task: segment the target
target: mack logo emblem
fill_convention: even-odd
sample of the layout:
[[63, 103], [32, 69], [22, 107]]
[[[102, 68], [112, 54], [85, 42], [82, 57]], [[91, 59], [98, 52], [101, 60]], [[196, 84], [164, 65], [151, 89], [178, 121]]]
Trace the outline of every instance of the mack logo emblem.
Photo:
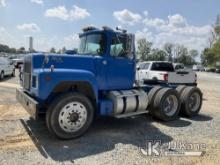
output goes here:
[[51, 57], [51, 61], [53, 61], [59, 63], [63, 63], [63, 61], [62, 57]]

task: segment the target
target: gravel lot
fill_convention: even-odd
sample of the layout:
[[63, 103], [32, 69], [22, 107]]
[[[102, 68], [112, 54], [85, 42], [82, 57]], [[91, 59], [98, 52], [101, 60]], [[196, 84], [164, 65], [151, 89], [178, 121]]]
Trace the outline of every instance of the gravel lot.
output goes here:
[[[204, 95], [203, 107], [199, 116], [189, 119], [181, 117], [176, 121], [165, 123], [153, 119], [148, 115], [134, 118], [122, 119], [104, 118], [96, 120], [87, 134], [80, 138], [75, 140], [63, 141], [58, 140], [49, 134], [46, 128], [44, 121], [35, 122], [29, 119], [29, 115], [25, 111], [17, 102], [15, 98], [15, 88], [19, 86], [19, 82], [17, 78], [8, 78], [0, 82], [0, 164], [90, 164], [178, 164], [219, 164], [220, 158], [220, 74], [208, 73], [198, 73], [198, 83]], [[196, 156], [146, 156], [141, 153], [141, 148], [145, 149], [147, 140], [161, 140], [162, 148], [171, 142], [179, 142], [205, 144], [204, 155], [200, 157]]]

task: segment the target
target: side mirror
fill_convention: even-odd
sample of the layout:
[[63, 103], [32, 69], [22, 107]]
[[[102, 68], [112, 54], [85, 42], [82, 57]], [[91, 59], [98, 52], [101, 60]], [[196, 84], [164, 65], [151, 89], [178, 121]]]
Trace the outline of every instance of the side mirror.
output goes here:
[[128, 56], [129, 59], [133, 59], [134, 57], [135, 50], [134, 43], [134, 35], [132, 34], [128, 34], [127, 39], [126, 52]]
[[140, 67], [138, 66], [135, 68], [138, 70], [140, 70]]

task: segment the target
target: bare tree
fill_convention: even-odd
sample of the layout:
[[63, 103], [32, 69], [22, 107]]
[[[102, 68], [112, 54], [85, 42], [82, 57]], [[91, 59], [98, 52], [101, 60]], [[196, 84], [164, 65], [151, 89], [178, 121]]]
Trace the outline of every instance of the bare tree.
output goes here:
[[149, 55], [151, 50], [152, 43], [148, 41], [145, 39], [141, 39], [137, 41], [138, 53], [140, 55], [140, 59], [141, 61], [145, 61], [149, 59]]
[[210, 32], [210, 36], [208, 38], [208, 44], [209, 48], [211, 48], [215, 42], [216, 40], [217, 42], [217, 37], [215, 31], [213, 30], [214, 29], [214, 25], [213, 24], [213, 29], [211, 31]]
[[173, 57], [172, 59], [173, 53], [172, 54], [174, 46], [172, 43], [165, 43], [163, 47], [163, 48], [166, 53], [168, 57], [168, 61], [173, 61]]
[[50, 50], [50, 53], [56, 53], [56, 50], [53, 46]]
[[173, 50], [173, 61], [176, 62], [177, 62], [177, 61], [183, 52], [184, 46], [179, 44], [176, 44], [172, 47], [174, 47]]
[[215, 42], [219, 40], [220, 40], [220, 15], [218, 15], [216, 19], [215, 25], [214, 23], [212, 26], [212, 28], [210, 32], [210, 36], [208, 38], [208, 44], [209, 48], [212, 48]]
[[214, 30], [216, 35], [219, 41], [220, 39], [220, 15], [218, 15], [216, 19], [215, 25], [214, 26]]

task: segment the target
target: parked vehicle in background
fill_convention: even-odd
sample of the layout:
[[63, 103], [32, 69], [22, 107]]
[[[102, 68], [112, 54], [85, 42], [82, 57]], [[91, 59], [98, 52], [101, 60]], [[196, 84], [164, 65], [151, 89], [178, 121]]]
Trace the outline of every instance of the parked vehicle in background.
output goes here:
[[205, 68], [201, 65], [193, 65], [193, 71], [205, 71]]
[[207, 72], [216, 72], [216, 68], [210, 67], [206, 67], [205, 70]]
[[13, 64], [12, 61], [9, 60], [9, 59], [2, 57], [0, 57], [0, 77], [1, 81], [5, 76], [15, 76], [15, 69]]
[[16, 68], [20, 68], [20, 64], [21, 66], [23, 63], [23, 58], [19, 58], [15, 59], [12, 59], [13, 63], [15, 67]]
[[137, 81], [157, 80], [161, 81], [165, 81], [172, 84], [179, 84], [192, 85], [196, 85], [197, 77], [196, 73], [189, 71], [183, 70], [184, 66], [179, 67], [177, 68], [179, 69], [175, 70], [174, 66], [171, 62], [159, 61], [150, 61], [146, 62], [143, 62], [138, 64], [136, 77]]
[[216, 72], [216, 68], [210, 68], [210, 72]]
[[220, 73], [220, 68], [217, 68], [215, 72], [218, 73]]
[[205, 72], [210, 72], [212, 70], [208, 67], [206, 67], [204, 68]]

